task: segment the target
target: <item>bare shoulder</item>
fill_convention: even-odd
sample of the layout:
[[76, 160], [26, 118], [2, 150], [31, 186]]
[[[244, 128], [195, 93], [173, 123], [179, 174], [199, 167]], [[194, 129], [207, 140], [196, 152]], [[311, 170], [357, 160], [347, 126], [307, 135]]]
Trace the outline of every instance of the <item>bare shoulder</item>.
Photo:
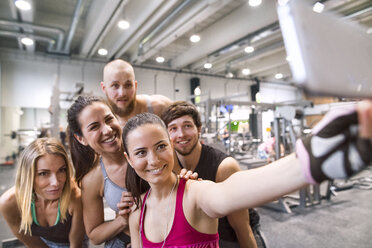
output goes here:
[[170, 99], [162, 95], [152, 95], [151, 98], [151, 103], [155, 114], [160, 116], [162, 113], [172, 102]]
[[167, 97], [163, 95], [150, 95], [150, 100], [151, 98], [152, 103], [163, 104], [168, 105], [172, 103], [172, 101]]
[[15, 193], [15, 187], [13, 186], [1, 195], [0, 200], [0, 211], [3, 215], [6, 214], [14, 214], [18, 213], [18, 208]]
[[81, 191], [79, 187], [77, 187], [73, 182], [72, 184], [71, 191], [71, 195], [70, 200], [74, 203], [79, 203], [81, 200]]
[[82, 182], [82, 189], [80, 189], [84, 192], [87, 191], [93, 192], [91, 191], [95, 191], [100, 192], [103, 185], [103, 175], [101, 169], [100, 165], [99, 167], [99, 163], [97, 160], [96, 164], [93, 169], [92, 169], [83, 177]]
[[216, 176], [216, 182], [221, 182], [225, 180], [230, 176], [236, 172], [240, 171], [240, 167], [238, 161], [231, 157], [226, 157], [221, 163], [218, 168]]

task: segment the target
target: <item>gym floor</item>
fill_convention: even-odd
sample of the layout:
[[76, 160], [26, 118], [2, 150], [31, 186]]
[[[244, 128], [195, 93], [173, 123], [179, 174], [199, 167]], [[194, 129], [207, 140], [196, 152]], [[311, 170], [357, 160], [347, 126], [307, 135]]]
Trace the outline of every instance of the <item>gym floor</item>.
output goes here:
[[[266, 238], [267, 243], [269, 248], [308, 248], [317, 247], [338, 248], [349, 247], [368, 248], [372, 247], [371, 231], [372, 229], [372, 199], [371, 190], [360, 189], [354, 185], [354, 188], [336, 193], [338, 196], [332, 196], [330, 201], [322, 200], [321, 204], [316, 205], [305, 208], [292, 208], [292, 213], [286, 213], [266, 207], [257, 208], [261, 218], [261, 228]], [[14, 164], [5, 166], [0, 166], [0, 193], [2, 193], [14, 184], [15, 168]], [[5, 222], [2, 216], [0, 216], [0, 241], [14, 237]], [[370, 168], [355, 176], [354, 179], [362, 177], [372, 179], [372, 171]], [[325, 185], [321, 185], [321, 191], [324, 196]], [[92, 245], [89, 247], [104, 247]], [[9, 246], [12, 247], [23, 247], [21, 246]]]

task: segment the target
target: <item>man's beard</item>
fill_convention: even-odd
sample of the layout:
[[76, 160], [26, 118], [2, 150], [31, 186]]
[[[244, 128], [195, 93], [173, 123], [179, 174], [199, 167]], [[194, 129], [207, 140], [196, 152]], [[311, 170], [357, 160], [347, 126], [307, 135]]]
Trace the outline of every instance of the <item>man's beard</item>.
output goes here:
[[176, 152], [183, 156], [187, 156], [191, 154], [196, 147], [199, 141], [198, 139], [194, 144], [189, 151], [185, 151], [178, 149], [177, 150], [175, 146], [175, 148]]
[[113, 101], [107, 97], [108, 102], [112, 108], [114, 112], [114, 114], [120, 117], [124, 117], [130, 114], [134, 109], [135, 108], [136, 94], [135, 94], [132, 100], [127, 107], [121, 108], [120, 108], [116, 105], [114, 101]]

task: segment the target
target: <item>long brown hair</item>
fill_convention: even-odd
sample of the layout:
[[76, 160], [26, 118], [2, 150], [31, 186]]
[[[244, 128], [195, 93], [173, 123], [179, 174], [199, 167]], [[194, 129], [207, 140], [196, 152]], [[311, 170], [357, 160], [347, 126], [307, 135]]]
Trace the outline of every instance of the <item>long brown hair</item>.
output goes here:
[[96, 102], [100, 102], [106, 105], [111, 109], [109, 105], [101, 98], [93, 96], [79, 96], [67, 111], [67, 117], [68, 123], [67, 134], [70, 150], [72, 160], [75, 170], [75, 177], [79, 187], [81, 187], [81, 181], [84, 176], [93, 168], [95, 160], [97, 156], [96, 152], [89, 146], [82, 145], [76, 138], [75, 135], [82, 136], [81, 126], [79, 122], [79, 116], [82, 111], [88, 106]]
[[[165, 132], [168, 134], [166, 127], [163, 121], [157, 116], [153, 114], [145, 112], [137, 115], [128, 120], [128, 121], [124, 127], [122, 137], [123, 139], [124, 149], [129, 157], [127, 146], [128, 146], [127, 142], [127, 138], [130, 132], [146, 124], [154, 124], [159, 125], [164, 128]], [[134, 169], [130, 166], [128, 166], [126, 176], [126, 185], [127, 189], [131, 192], [134, 198], [135, 204], [139, 207], [142, 205], [141, 194], [145, 193], [150, 187], [148, 183], [137, 175]]]

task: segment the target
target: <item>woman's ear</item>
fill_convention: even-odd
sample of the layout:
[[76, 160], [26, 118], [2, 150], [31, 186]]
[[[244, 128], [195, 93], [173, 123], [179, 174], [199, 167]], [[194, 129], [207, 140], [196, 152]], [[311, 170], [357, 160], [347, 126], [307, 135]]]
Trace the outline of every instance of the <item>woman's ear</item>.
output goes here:
[[80, 136], [76, 134], [74, 134], [75, 139], [80, 143], [85, 146], [88, 146], [88, 144], [86, 140], [83, 136]]
[[124, 155], [129, 165], [133, 168], [133, 167], [130, 162], [128, 154], [125, 152], [124, 151]]

